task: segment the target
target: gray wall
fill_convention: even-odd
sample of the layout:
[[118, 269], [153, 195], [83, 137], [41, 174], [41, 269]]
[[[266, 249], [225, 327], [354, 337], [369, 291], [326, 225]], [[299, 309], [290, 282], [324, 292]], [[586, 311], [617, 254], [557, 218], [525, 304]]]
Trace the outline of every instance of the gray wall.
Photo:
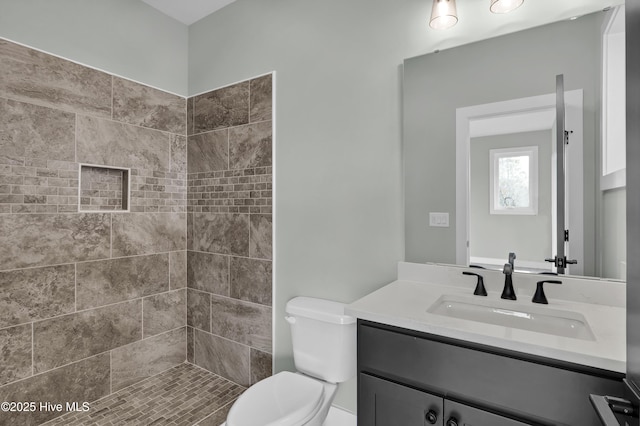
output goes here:
[[626, 280], [627, 243], [626, 224], [626, 188], [620, 188], [603, 192], [602, 203], [602, 234], [600, 242], [600, 247], [602, 255], [601, 262], [601, 276], [603, 277]]
[[[555, 75], [563, 73], [565, 77], [565, 90], [584, 89], [584, 201], [585, 275], [594, 275], [596, 255], [594, 247], [596, 216], [595, 206], [597, 158], [596, 137], [599, 133], [600, 73], [600, 30], [603, 14], [597, 13], [572, 21], [564, 21], [463, 46], [433, 54], [413, 58], [405, 61], [404, 119], [405, 201], [405, 240], [406, 260], [418, 262], [429, 261], [455, 263], [455, 180], [455, 108], [551, 93], [555, 91]], [[429, 211], [451, 212], [451, 228], [431, 228], [427, 226]]]
[[0, 36], [19, 43], [130, 79], [185, 96], [187, 95], [187, 55], [188, 33], [187, 26], [161, 13], [141, 1], [127, 0], [0, 0]]
[[[519, 261], [527, 260], [542, 263], [546, 257], [552, 256], [551, 251], [551, 153], [552, 137], [551, 130], [472, 138], [470, 144], [470, 219], [469, 240], [470, 256], [503, 259], [505, 264], [509, 252], [515, 252]], [[490, 214], [490, 162], [489, 151], [493, 149], [518, 147], [538, 146], [538, 213], [534, 215], [502, 215]]]
[[[293, 368], [289, 328], [283, 317], [286, 301], [295, 296], [304, 295], [350, 302], [396, 279], [396, 262], [403, 258], [400, 120], [400, 65], [403, 59], [422, 51], [420, 40], [426, 36], [425, 17], [429, 13], [424, 2], [408, 1], [401, 6], [385, 0], [316, 1], [306, 0], [239, 0], [190, 27], [190, 92], [194, 94], [274, 70], [276, 74], [276, 103], [274, 205], [275, 231], [274, 264], [274, 355], [275, 371]], [[355, 387], [352, 382], [337, 399], [338, 404], [355, 411]]]

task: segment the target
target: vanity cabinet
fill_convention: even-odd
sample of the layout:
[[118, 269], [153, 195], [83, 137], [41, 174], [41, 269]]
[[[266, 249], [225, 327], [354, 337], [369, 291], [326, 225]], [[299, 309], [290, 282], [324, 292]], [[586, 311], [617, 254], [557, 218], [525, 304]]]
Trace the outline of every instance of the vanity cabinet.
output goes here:
[[[623, 387], [622, 374], [443, 337], [366, 321], [358, 320], [358, 426], [425, 426], [433, 424], [447, 426], [575, 425], [579, 426], [600, 425], [589, 401], [589, 394], [621, 394]], [[434, 423], [430, 413], [437, 417]]]
[[362, 394], [359, 398], [360, 409], [358, 415], [358, 421], [359, 425], [392, 426], [432, 425], [449, 426], [524, 426], [528, 424], [482, 410], [423, 391], [365, 374], [360, 374], [359, 380]]

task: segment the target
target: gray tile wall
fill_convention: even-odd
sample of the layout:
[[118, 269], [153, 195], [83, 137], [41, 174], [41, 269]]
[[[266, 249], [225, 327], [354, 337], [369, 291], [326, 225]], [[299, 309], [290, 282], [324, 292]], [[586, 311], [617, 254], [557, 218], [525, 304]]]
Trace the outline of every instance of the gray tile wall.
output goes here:
[[[246, 386], [270, 375], [272, 366], [272, 75], [268, 75], [200, 95], [187, 100], [0, 39], [0, 260], [0, 400], [65, 402], [95, 400], [186, 360]], [[130, 168], [130, 212], [79, 212], [78, 191], [81, 185], [77, 170], [80, 163]], [[38, 412], [3, 415], [3, 424], [37, 424], [55, 417], [58, 413]], [[110, 193], [91, 192], [94, 197], [112, 199]], [[107, 188], [84, 188], [90, 191], [113, 191], [108, 181]]]
[[272, 75], [267, 75], [187, 99], [187, 170], [188, 174], [187, 213], [187, 360], [242, 385], [248, 386], [272, 374], [272, 136]]
[[[91, 401], [185, 361], [187, 341], [193, 342], [193, 329], [188, 339], [187, 326], [187, 179], [186, 99], [175, 96], [18, 45], [0, 39], [0, 257], [0, 401]], [[79, 163], [131, 168], [131, 212], [78, 213]], [[38, 424], [57, 415], [53, 412], [2, 414], [0, 424]], [[111, 194], [98, 192], [95, 197], [111, 199]], [[98, 191], [112, 191], [108, 189], [87, 188]]]

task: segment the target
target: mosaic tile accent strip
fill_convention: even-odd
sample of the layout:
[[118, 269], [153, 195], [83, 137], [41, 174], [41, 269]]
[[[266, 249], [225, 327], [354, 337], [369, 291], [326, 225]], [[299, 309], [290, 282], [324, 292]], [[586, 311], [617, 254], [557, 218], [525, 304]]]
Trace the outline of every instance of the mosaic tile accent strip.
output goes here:
[[[44, 159], [4, 156], [0, 154], [0, 213], [70, 213], [79, 211], [78, 196], [78, 163]], [[132, 168], [128, 177], [131, 181], [130, 212], [175, 212], [184, 213], [187, 209], [187, 173], [182, 173]], [[121, 179], [110, 181], [113, 176], [106, 177], [100, 174], [95, 170], [119, 170], [97, 167], [82, 166], [92, 175], [86, 174], [82, 180], [87, 183], [87, 177], [91, 176], [91, 184], [82, 188], [82, 211], [114, 211], [123, 210], [121, 198], [113, 197], [117, 184], [122, 191]], [[105, 179], [98, 178], [93, 176], [105, 177]]]
[[0, 213], [55, 213], [78, 212], [78, 164], [73, 162], [53, 160], [40, 158], [10, 157], [0, 155]]
[[80, 202], [79, 209], [83, 211], [90, 210], [99, 211], [111, 210], [119, 211], [126, 210], [128, 203], [128, 171], [121, 169], [86, 166], [81, 166], [80, 186]]
[[133, 212], [177, 212], [182, 213], [186, 212], [187, 202], [187, 173], [168, 172], [140, 169], [131, 169], [131, 206], [130, 210]]
[[134, 426], [139, 425], [171, 425], [188, 426], [196, 424], [229, 408], [230, 404], [243, 392], [245, 388], [212, 373], [188, 363], [183, 363], [162, 373], [121, 390], [91, 404], [91, 408], [88, 412], [68, 413], [44, 424], [48, 426], [120, 425]]
[[189, 212], [240, 213], [272, 213], [272, 167], [260, 167], [248, 169], [219, 171], [188, 174], [188, 195], [187, 200]]

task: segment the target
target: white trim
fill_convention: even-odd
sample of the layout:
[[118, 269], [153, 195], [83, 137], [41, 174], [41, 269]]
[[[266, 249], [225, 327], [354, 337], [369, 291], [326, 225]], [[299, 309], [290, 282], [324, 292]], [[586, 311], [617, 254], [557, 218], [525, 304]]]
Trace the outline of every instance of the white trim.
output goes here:
[[272, 269], [272, 337], [272, 373], [275, 372], [276, 335], [276, 330], [278, 322], [276, 316], [279, 314], [276, 308], [277, 300], [277, 261], [276, 232], [277, 226], [276, 203], [276, 195], [277, 187], [276, 182], [277, 170], [276, 166], [277, 154], [277, 143], [276, 96], [276, 71], [269, 72], [272, 76], [272, 174], [271, 172], [272, 179], [272, 201], [271, 205], [272, 227], [272, 255], [271, 259]]
[[616, 171], [600, 177], [600, 187], [601, 191], [605, 191], [620, 188], [626, 187], [626, 168], [624, 169]]
[[[625, 6], [621, 5], [613, 9], [604, 25], [602, 36], [602, 98], [601, 121], [601, 171], [600, 182], [601, 190], [613, 189], [626, 186], [626, 166], [611, 171], [608, 166], [610, 154], [617, 150], [625, 150], [626, 135], [625, 126], [626, 121], [624, 91], [625, 79], [610, 75], [609, 70], [613, 68], [620, 73], [625, 71], [624, 63], [625, 59], [624, 44], [624, 16]], [[617, 99], [612, 99], [612, 92], [619, 94]], [[612, 118], [617, 112], [616, 123], [611, 123]], [[614, 91], [612, 87], [619, 89]], [[616, 49], [612, 49], [615, 45]]]
[[[475, 122], [513, 116], [520, 117], [524, 114], [533, 114], [543, 120], [551, 112], [555, 115], [555, 93], [460, 108], [456, 109], [456, 264], [469, 265], [470, 254], [468, 244], [469, 218], [468, 212], [470, 179], [469, 172], [471, 138], [480, 135], [482, 126]], [[567, 192], [566, 225], [571, 227], [571, 239], [568, 245], [567, 257], [578, 259], [578, 265], [571, 265], [570, 273], [580, 275], [583, 270], [584, 252], [583, 221], [583, 115], [583, 90], [565, 91], [566, 129], [573, 131], [570, 137], [570, 143], [567, 148], [566, 187], [572, 190]], [[554, 234], [551, 242], [555, 244], [556, 239]], [[540, 130], [547, 126], [541, 124]], [[479, 131], [478, 135], [472, 131]], [[499, 130], [494, 134], [500, 134]]]

